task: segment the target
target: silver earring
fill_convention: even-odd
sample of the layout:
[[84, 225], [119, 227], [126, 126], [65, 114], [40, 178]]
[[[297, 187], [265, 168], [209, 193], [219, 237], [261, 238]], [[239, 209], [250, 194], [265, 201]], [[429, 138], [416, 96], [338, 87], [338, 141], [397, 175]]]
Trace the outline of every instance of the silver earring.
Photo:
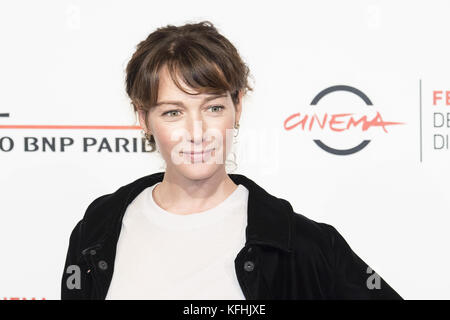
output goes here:
[[233, 136], [236, 137], [237, 137], [239, 133], [239, 127], [240, 127], [239, 123], [236, 123], [234, 127], [236, 130], [237, 128], [237, 134]]

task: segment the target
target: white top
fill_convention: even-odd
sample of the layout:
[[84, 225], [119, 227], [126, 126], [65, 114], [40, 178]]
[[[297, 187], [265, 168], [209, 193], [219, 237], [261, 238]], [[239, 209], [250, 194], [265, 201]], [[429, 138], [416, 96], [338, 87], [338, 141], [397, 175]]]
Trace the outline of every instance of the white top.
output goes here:
[[143, 190], [128, 206], [123, 219], [117, 247], [113, 276], [106, 299], [190, 299], [245, 300], [236, 276], [234, 260], [245, 244], [245, 231], [247, 224], [248, 189], [240, 184], [227, 198], [218, 205], [208, 210], [185, 215], [168, 212], [157, 205], [151, 194], [156, 184]]

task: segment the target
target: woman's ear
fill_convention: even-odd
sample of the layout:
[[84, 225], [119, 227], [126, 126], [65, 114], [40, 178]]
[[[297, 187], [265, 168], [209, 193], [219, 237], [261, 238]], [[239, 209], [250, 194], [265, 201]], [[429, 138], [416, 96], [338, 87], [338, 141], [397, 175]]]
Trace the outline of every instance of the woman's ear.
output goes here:
[[148, 130], [146, 123], [146, 112], [143, 110], [138, 110], [138, 114], [140, 125], [143, 130], [148, 133], [151, 133]]

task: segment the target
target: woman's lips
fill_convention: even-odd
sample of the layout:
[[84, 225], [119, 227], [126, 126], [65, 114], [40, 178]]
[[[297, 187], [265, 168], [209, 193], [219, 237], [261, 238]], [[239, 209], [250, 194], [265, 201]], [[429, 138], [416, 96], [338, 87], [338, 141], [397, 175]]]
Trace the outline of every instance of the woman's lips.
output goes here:
[[198, 152], [192, 152], [194, 151], [188, 152], [183, 152], [183, 151], [180, 153], [189, 154], [198, 154], [207, 153], [215, 149], [209, 149], [207, 150], [206, 150]]
[[202, 162], [208, 159], [212, 154], [215, 149], [216, 148], [212, 149], [209, 149], [205, 151], [201, 152], [181, 152], [182, 155], [186, 157], [191, 161], [189, 162]]

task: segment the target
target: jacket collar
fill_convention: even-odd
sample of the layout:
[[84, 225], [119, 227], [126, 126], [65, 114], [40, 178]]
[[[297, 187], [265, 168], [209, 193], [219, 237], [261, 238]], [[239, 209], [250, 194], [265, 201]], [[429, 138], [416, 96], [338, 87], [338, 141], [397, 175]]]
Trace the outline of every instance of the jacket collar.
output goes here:
[[[292, 225], [293, 209], [288, 201], [270, 194], [252, 180], [241, 174], [228, 174], [235, 184], [241, 184], [249, 190], [247, 227], [246, 232], [246, 245], [259, 244], [270, 246], [288, 252], [292, 252]], [[146, 188], [162, 181], [164, 177], [164, 172], [159, 172], [145, 176], [120, 188], [116, 192], [101, 197], [92, 203], [87, 210], [84, 218], [86, 229], [84, 234], [87, 238], [88, 249], [93, 246], [101, 246], [106, 242], [116, 244], [120, 234], [123, 216], [128, 205], [132, 202], [134, 198]]]

